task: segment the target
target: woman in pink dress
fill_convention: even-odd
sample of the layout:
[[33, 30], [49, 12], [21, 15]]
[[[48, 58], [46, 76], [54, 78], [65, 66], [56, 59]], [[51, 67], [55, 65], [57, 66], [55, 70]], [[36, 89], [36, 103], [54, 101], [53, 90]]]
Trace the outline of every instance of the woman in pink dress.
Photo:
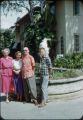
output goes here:
[[6, 102], [9, 102], [8, 96], [10, 84], [12, 79], [13, 68], [12, 59], [9, 55], [9, 51], [10, 52], [8, 48], [6, 48], [2, 51], [3, 55], [3, 56], [0, 60], [0, 69], [1, 73], [2, 85], [2, 92], [6, 94]]
[[[1, 73], [1, 69], [0, 71], [0, 92], [2, 92], [2, 82]], [[1, 59], [0, 57], [0, 61], [1, 63]]]

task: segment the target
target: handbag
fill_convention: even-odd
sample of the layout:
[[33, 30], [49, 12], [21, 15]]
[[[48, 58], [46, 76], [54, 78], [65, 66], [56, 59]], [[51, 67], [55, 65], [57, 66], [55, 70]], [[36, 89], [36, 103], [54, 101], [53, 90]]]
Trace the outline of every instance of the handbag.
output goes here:
[[9, 89], [9, 93], [15, 93], [14, 81], [12, 79], [10, 85]]

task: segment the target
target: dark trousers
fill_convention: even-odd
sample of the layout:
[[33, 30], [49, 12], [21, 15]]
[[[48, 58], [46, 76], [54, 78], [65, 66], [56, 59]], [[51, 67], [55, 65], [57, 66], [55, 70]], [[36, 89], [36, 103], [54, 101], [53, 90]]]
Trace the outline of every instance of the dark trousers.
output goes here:
[[24, 94], [26, 101], [30, 101], [29, 100], [31, 96], [31, 99], [37, 99], [37, 93], [36, 84], [35, 77], [31, 77], [23, 80]]

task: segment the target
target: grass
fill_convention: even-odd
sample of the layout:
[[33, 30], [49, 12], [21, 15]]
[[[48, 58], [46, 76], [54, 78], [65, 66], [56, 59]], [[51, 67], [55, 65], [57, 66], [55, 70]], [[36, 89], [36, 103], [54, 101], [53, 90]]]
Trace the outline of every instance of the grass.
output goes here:
[[55, 71], [54, 70], [52, 77], [54, 79], [62, 79], [63, 77], [63, 72]]

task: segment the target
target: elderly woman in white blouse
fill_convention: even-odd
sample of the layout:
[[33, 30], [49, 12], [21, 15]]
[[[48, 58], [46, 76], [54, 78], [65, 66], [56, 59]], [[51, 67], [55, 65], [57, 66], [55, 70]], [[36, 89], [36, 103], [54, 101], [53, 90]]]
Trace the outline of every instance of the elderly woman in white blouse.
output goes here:
[[15, 93], [17, 97], [17, 101], [18, 100], [22, 101], [23, 95], [23, 83], [21, 73], [22, 63], [21, 56], [21, 52], [19, 51], [18, 50], [15, 54], [16, 59], [13, 60], [13, 70], [14, 76], [13, 74], [15, 88]]

